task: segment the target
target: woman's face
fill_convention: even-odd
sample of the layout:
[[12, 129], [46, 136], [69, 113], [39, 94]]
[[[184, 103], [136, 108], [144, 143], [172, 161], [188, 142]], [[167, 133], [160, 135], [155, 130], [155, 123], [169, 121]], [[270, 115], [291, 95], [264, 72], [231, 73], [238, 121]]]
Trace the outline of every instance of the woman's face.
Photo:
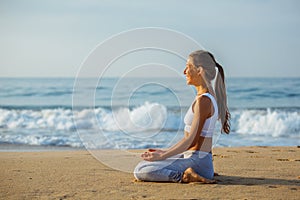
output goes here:
[[187, 84], [190, 85], [195, 85], [195, 86], [199, 85], [199, 80], [201, 76], [200, 74], [200, 70], [193, 65], [190, 60], [191, 59], [188, 59], [186, 64], [186, 68], [184, 69], [184, 73], [186, 77]]

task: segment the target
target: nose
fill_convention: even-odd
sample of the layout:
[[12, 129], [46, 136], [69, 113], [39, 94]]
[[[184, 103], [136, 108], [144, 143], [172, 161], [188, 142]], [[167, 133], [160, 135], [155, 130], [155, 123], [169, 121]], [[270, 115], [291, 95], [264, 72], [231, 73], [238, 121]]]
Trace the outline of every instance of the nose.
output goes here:
[[187, 68], [185, 68], [183, 72], [186, 76], [186, 72]]

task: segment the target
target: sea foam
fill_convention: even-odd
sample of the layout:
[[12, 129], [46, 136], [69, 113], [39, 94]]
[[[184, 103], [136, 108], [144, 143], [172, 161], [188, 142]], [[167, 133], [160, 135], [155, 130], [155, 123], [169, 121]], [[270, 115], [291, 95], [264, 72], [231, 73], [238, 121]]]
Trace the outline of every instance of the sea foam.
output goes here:
[[[0, 143], [19, 144], [62, 146], [83, 147], [81, 139], [85, 137], [90, 138], [94, 141], [92, 148], [119, 148], [120, 146], [126, 148], [147, 148], [152, 145], [161, 146], [165, 146], [172, 138], [177, 137], [174, 141], [183, 136], [183, 123], [182, 108], [170, 109], [163, 105], [158, 103], [144, 102], [143, 104], [132, 108], [121, 107], [110, 109], [106, 107], [100, 107], [93, 109], [81, 109], [73, 110], [69, 108], [35, 109], [10, 109], [4, 108], [0, 109]], [[231, 122], [232, 132], [227, 138], [239, 136], [243, 138], [264, 138], [270, 140], [278, 138], [280, 140], [289, 138], [295, 141], [299, 141], [300, 137], [300, 113], [297, 109], [293, 110], [281, 109], [238, 109], [231, 111], [232, 117]], [[215, 132], [219, 133], [220, 129], [220, 125], [218, 122]], [[106, 141], [105, 137], [109, 137], [110, 142]], [[116, 145], [114, 141], [118, 141]]]
[[77, 110], [65, 109], [61, 108], [36, 110], [24, 109], [19, 110], [17, 109], [0, 109], [0, 128], [9, 130], [18, 129], [42, 129], [59, 130], [74, 131], [77, 129], [99, 129], [107, 131], [116, 131], [120, 130], [131, 131], [143, 131], [163, 128], [167, 120], [167, 108], [162, 104], [145, 102], [144, 104], [132, 109], [126, 108], [124, 107], [111, 110], [104, 108], [87, 109]]
[[236, 130], [234, 131], [240, 134], [261, 135], [276, 137], [284, 136], [287, 137], [299, 137], [300, 129], [300, 113], [295, 111], [275, 110], [268, 109], [264, 110], [257, 110], [245, 110], [234, 112], [235, 116], [233, 122]]

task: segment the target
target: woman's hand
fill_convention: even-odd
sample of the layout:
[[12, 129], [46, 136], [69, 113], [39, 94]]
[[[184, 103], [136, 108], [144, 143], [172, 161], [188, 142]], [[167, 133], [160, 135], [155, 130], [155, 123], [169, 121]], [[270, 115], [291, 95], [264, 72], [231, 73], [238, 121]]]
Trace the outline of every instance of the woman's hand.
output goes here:
[[161, 155], [166, 151], [161, 150], [157, 150], [153, 151], [153, 149], [148, 149], [150, 150], [146, 152], [141, 155], [142, 159], [146, 160], [147, 161], [153, 161], [164, 160], [163, 156]]

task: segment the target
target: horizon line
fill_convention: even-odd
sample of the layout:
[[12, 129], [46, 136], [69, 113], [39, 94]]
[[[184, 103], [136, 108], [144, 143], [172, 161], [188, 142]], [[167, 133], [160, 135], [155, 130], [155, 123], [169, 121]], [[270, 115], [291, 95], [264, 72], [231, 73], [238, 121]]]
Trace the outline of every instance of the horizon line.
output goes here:
[[[3, 78], [40, 78], [85, 78], [87, 79], [91, 78], [91, 79], [95, 78], [99, 78], [101, 77], [89, 76], [84, 77], [66, 76], [0, 76], [1, 80]], [[227, 76], [224, 78], [300, 78], [300, 76]], [[160, 77], [151, 76], [147, 77], [143, 76], [130, 76], [125, 78], [148, 78], [177, 78], [179, 77], [167, 76], [158, 76]], [[121, 78], [121, 76], [104, 76], [101, 78]], [[182, 77], [184, 77], [183, 75]], [[123, 76], [122, 78], [124, 78]]]

